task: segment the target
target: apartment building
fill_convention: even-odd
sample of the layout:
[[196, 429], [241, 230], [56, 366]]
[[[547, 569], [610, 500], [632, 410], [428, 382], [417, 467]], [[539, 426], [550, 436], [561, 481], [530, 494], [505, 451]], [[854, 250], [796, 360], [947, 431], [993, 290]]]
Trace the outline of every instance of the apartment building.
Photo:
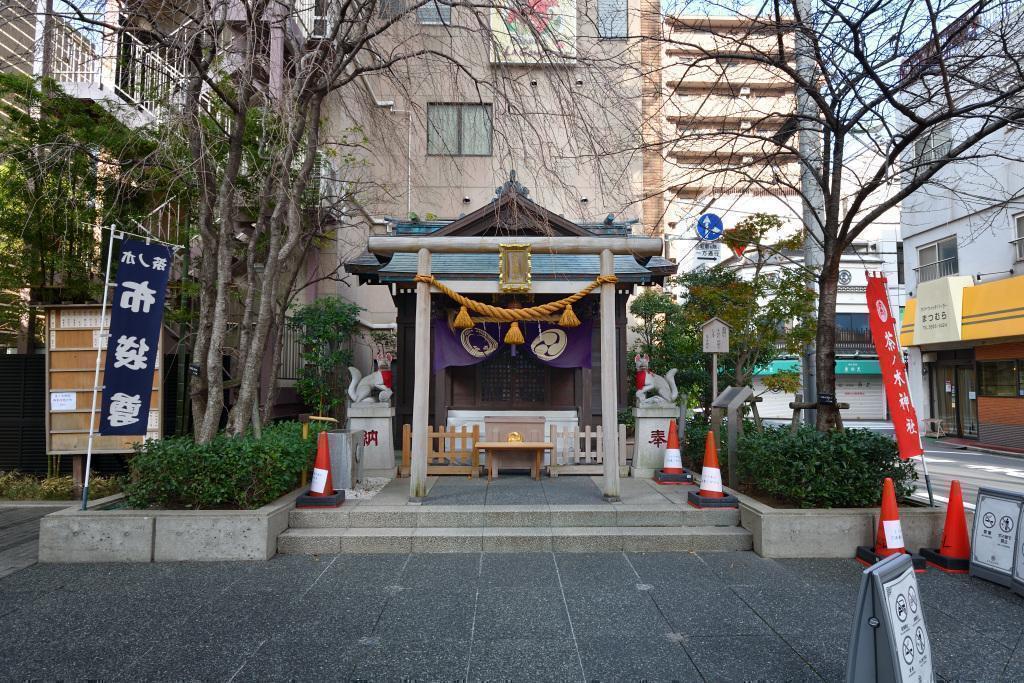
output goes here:
[[[551, 52], [530, 55], [501, 52], [503, 29], [480, 30], [478, 10], [440, 4], [424, 6], [395, 28], [389, 38], [407, 49], [421, 49], [444, 55], [413, 60], [399, 71], [366, 77], [364, 99], [333, 102], [332, 128], [339, 139], [357, 121], [367, 137], [364, 168], [350, 181], [362, 187], [363, 205], [339, 234], [335, 253], [324, 254], [322, 267], [353, 260], [364, 251], [367, 234], [428, 234], [491, 204], [514, 170], [516, 182], [528, 189], [530, 200], [579, 225], [641, 234], [653, 227], [641, 219], [643, 165], [637, 137], [642, 82], [639, 51], [641, 24], [661, 15], [657, 4], [649, 0], [604, 0], [594, 3], [559, 2], [567, 31], [564, 60]], [[337, 285], [337, 291], [365, 308], [362, 317], [367, 329], [390, 328], [397, 317], [391, 292], [384, 286], [361, 284], [352, 278]], [[447, 55], [462, 63], [464, 70], [452, 70]]]
[[[746, 275], [753, 271], [754, 250], [735, 255], [723, 243], [700, 241], [695, 230], [698, 217], [708, 212], [720, 215], [727, 230], [754, 213], [772, 213], [783, 220], [780, 236], [802, 231], [802, 206], [799, 192], [800, 168], [796, 157], [787, 146], [795, 144], [795, 126], [790, 117], [797, 105], [794, 85], [781, 70], [740, 58], [744, 55], [770, 56], [778, 54], [778, 29], [754, 19], [737, 15], [716, 16], [665, 16], [663, 50], [649, 58], [660, 60], [661, 98], [656, 105], [645, 102], [645, 118], [658, 121], [662, 143], [658, 157], [645, 160], [645, 196], [650, 197], [654, 179], [660, 172], [661, 192], [645, 203], [645, 215], [658, 213], [670, 255], [684, 271], [725, 263]], [[852, 406], [845, 414], [848, 419], [885, 419], [885, 405], [880, 372], [869, 331], [865, 297], [867, 272], [880, 270], [888, 276], [894, 306], [903, 301], [899, 261], [899, 211], [893, 209], [878, 219], [844, 255], [837, 306], [837, 397]], [[766, 391], [763, 376], [800, 368], [798, 358], [780, 357], [756, 372], [752, 386], [762, 397], [761, 414], [770, 417], [789, 417], [791, 396]], [[852, 182], [879, 159], [864, 149], [850, 150], [847, 172]], [[802, 267], [803, 252], [787, 252], [771, 256], [767, 269]], [[793, 35], [787, 32], [782, 39], [790, 56], [793, 49]]]
[[[900, 339], [908, 355], [908, 379], [914, 405], [931, 433], [976, 439], [985, 444], [1024, 448], [1024, 164], [1024, 130], [1013, 125], [983, 144], [991, 154], [945, 167], [930, 184], [904, 200], [901, 224], [905, 252], [908, 298]], [[957, 127], [939, 131], [914, 149], [915, 159], [945, 151], [959, 134]]]
[[[659, 107], [664, 159], [662, 228], [672, 244], [671, 253], [684, 268], [692, 268], [703, 262], [715, 262], [727, 256], [717, 244], [699, 243], [694, 232], [697, 217], [709, 212], [721, 215], [727, 230], [748, 215], [760, 212], [778, 215], [794, 230], [799, 228], [800, 205], [796, 190], [800, 170], [795, 157], [781, 149], [775, 140], [787, 140], [791, 132], [783, 129], [796, 106], [795, 88], [781, 71], [734, 57], [738, 54], [763, 55], [778, 53], [774, 27], [737, 15], [725, 16], [665, 16], [662, 67], [663, 100]], [[792, 50], [792, 35], [786, 35], [785, 41]]]

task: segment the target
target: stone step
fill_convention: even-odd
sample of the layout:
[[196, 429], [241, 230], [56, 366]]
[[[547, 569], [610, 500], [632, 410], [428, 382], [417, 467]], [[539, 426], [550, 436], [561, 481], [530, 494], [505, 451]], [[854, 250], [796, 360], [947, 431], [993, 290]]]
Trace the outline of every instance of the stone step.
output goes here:
[[294, 529], [336, 528], [341, 527], [366, 528], [482, 528], [615, 527], [729, 527], [739, 525], [739, 511], [735, 509], [698, 509], [685, 505], [661, 506], [606, 505], [589, 506], [520, 505], [516, 506], [408, 506], [357, 505], [327, 510], [299, 509], [290, 511], [289, 526]]
[[406, 527], [355, 528], [346, 527], [288, 529], [278, 537], [278, 552], [285, 554], [322, 554], [492, 552], [597, 552], [620, 551], [650, 552], [659, 551], [721, 551], [750, 550], [753, 546], [751, 533], [739, 526], [685, 527], [590, 526], [586, 527], [459, 527], [410, 528]]

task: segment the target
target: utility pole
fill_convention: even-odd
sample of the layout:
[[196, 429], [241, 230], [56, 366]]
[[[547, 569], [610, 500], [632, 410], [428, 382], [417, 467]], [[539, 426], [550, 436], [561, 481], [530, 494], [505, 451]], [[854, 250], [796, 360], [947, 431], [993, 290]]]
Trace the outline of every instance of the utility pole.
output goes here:
[[[817, 108], [808, 91], [797, 83], [796, 91], [798, 124], [798, 145], [800, 162], [802, 205], [802, 215], [804, 227], [804, 266], [808, 272], [808, 285], [817, 293], [817, 277], [823, 263], [823, 193], [819, 182], [822, 166], [822, 135]], [[813, 84], [819, 76], [817, 70], [813, 43], [815, 0], [795, 0], [794, 4], [798, 17], [795, 36], [795, 64], [797, 72], [804, 83]], [[804, 348], [802, 360], [802, 376], [803, 400], [812, 403], [817, 401], [816, 384], [816, 346], [813, 340]], [[804, 412], [805, 424], [815, 424], [817, 411], [809, 409]], [[817, 301], [814, 310], [816, 315]]]

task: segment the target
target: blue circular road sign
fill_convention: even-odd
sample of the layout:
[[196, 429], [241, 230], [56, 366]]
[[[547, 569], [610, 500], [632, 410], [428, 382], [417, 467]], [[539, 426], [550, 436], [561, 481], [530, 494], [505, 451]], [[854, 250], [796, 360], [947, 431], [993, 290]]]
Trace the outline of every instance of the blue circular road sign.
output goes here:
[[697, 221], [696, 231], [701, 240], [716, 241], [722, 237], [724, 230], [722, 219], [716, 214], [708, 213], [699, 217]]

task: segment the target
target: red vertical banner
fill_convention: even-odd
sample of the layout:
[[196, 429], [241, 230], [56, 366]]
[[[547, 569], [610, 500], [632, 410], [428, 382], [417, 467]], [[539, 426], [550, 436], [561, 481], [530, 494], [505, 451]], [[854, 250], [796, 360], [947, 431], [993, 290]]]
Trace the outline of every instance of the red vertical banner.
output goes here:
[[886, 279], [882, 276], [873, 276], [868, 274], [866, 291], [870, 328], [880, 365], [890, 414], [893, 422], [900, 458], [905, 459], [923, 454], [916, 411], [911, 401], [907, 374], [896, 328], [896, 320], [889, 305]]

